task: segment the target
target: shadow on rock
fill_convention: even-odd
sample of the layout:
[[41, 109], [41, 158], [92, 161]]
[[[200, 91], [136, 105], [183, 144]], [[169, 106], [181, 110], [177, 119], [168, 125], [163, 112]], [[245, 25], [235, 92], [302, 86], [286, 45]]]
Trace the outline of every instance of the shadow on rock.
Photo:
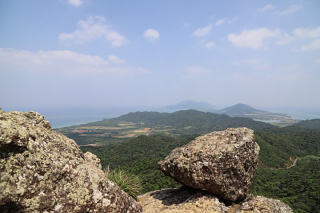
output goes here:
[[151, 196], [155, 199], [159, 200], [161, 201], [163, 205], [170, 206], [170, 205], [179, 204], [189, 201], [198, 197], [202, 196], [203, 195], [199, 192], [197, 193], [198, 190], [196, 190], [186, 187], [182, 187], [179, 189], [166, 189], [159, 191], [152, 192], [150, 195]]

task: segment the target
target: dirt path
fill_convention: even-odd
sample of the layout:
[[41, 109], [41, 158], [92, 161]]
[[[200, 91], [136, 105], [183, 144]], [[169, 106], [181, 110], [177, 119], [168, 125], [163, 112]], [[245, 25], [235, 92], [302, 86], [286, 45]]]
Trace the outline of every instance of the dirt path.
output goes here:
[[295, 167], [298, 159], [300, 158], [296, 158], [292, 164], [291, 166], [287, 167], [287, 169], [292, 168], [290, 167]]
[[290, 166], [279, 168], [275, 168], [269, 167], [269, 169], [276, 170], [290, 169], [291, 168], [296, 166], [297, 162], [300, 158], [298, 156], [292, 163]]

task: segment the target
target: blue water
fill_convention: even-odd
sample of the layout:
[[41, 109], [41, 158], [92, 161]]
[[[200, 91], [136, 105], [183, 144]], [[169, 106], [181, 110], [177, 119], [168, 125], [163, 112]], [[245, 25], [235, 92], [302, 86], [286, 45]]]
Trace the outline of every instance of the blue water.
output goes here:
[[15, 110], [20, 111], [35, 111], [40, 113], [45, 116], [45, 119], [49, 121], [53, 129], [54, 128], [58, 128], [88, 123], [90, 122], [99, 121], [104, 119], [116, 117], [127, 113], [132, 112], [139, 110], [143, 110], [143, 108], [124, 107], [92, 108], [39, 108], [35, 107], [23, 108], [15, 107], [17, 108], [7, 108], [3, 107], [3, 111], [11, 111]]
[[320, 119], [320, 112], [309, 113], [301, 112], [289, 112], [291, 113], [286, 113], [295, 119], [300, 120], [318, 119]]
[[104, 119], [107, 118], [107, 117], [103, 115], [99, 116], [66, 116], [60, 115], [62, 116], [57, 115], [59, 116], [45, 116], [46, 120], [48, 120], [53, 128], [59, 128], [76, 125], [85, 124], [90, 122], [99, 121]]
[[[92, 110], [73, 110], [71, 113], [70, 110], [62, 111], [51, 111], [50, 113], [44, 112], [46, 119], [50, 121], [52, 128], [58, 128], [88, 123], [90, 122], [99, 121], [104, 119], [116, 117], [127, 113], [136, 111], [141, 110], [145, 110], [147, 109], [127, 108], [107, 108], [109, 109], [99, 110], [97, 109], [96, 111]], [[320, 112], [285, 112], [293, 118], [298, 120], [315, 119], [320, 119]], [[273, 121], [267, 121], [276, 123], [280, 121], [275, 120]]]
[[[24, 108], [14, 107], [10, 108], [2, 107], [3, 111], [10, 111], [14, 110], [23, 111], [36, 111], [44, 115], [47, 120], [51, 123], [52, 128], [58, 128], [88, 123], [90, 122], [99, 121], [104, 119], [116, 117], [130, 112], [150, 110], [152, 109], [145, 107], [116, 107], [84, 108], [40, 108], [34, 107]], [[292, 116], [292, 118], [300, 120], [311, 119], [320, 119], [320, 110], [302, 110], [282, 110], [282, 112], [288, 115]]]

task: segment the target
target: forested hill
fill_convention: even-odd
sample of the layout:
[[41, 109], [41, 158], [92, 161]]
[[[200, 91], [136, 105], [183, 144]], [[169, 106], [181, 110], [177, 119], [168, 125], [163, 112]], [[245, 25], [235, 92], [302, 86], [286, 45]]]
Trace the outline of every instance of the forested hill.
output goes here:
[[[320, 158], [320, 132], [294, 127], [288, 128], [276, 128], [274, 133], [272, 130], [264, 131], [255, 131], [256, 140], [260, 147], [260, 165], [255, 177], [255, 182], [251, 192], [260, 195], [264, 195], [282, 200], [289, 204], [297, 213], [303, 213], [316, 212], [317, 205], [320, 201], [320, 186], [319, 182], [320, 174], [319, 166]], [[109, 165], [111, 169], [119, 168], [137, 176], [141, 179], [143, 187], [143, 193], [160, 189], [180, 186], [174, 180], [163, 175], [157, 168], [157, 162], [163, 159], [175, 148], [183, 145], [191, 141], [195, 136], [186, 136], [174, 137], [162, 135], [151, 135], [149, 136], [141, 136], [125, 141], [117, 143], [112, 143], [99, 147], [81, 147], [83, 151], [89, 151], [97, 155], [101, 160], [104, 167]]]
[[296, 126], [307, 129], [311, 129], [318, 130], [320, 131], [320, 119], [314, 119], [310, 120], [307, 120], [301, 121], [293, 125]]
[[[112, 119], [108, 119], [98, 122], [90, 123], [91, 127], [100, 126], [123, 125], [127, 122], [127, 125], [136, 125], [142, 127], [151, 127], [152, 133], [147, 136], [141, 135], [140, 136], [114, 143], [105, 143], [105, 146], [97, 147], [81, 147], [85, 151], [90, 151], [97, 155], [101, 159], [103, 166], [109, 165], [111, 169], [119, 168], [131, 174], [135, 174], [141, 179], [143, 187], [143, 192], [153, 191], [163, 188], [176, 187], [180, 185], [170, 178], [164, 176], [157, 168], [157, 162], [169, 154], [171, 150], [187, 143], [197, 135], [233, 127], [245, 126], [254, 129], [256, 140], [260, 147], [260, 165], [255, 177], [255, 181], [252, 189], [252, 193], [260, 195], [265, 195], [279, 199], [287, 203], [293, 208], [295, 213], [303, 213], [316, 212], [317, 204], [320, 200], [319, 193], [320, 188], [319, 181], [320, 175], [319, 168], [320, 146], [320, 132], [316, 130], [318, 120], [302, 122], [296, 125], [281, 128], [247, 118], [233, 117], [226, 115], [202, 112], [194, 110], [184, 110], [171, 113], [147, 112], [137, 112], [131, 113]], [[161, 134], [161, 128], [167, 129], [166, 134]]]
[[248, 105], [244, 104], [237, 104], [232, 106], [219, 110], [219, 113], [222, 113], [234, 116], [239, 115], [254, 114], [259, 113], [263, 113], [266, 111], [262, 111], [254, 108]]
[[272, 128], [276, 128], [269, 124], [262, 122], [252, 120], [248, 118], [232, 117], [225, 115], [217, 114], [208, 112], [204, 112], [193, 110], [182, 110], [176, 112], [170, 113], [148, 112], [137, 112], [129, 113], [113, 119], [108, 119], [98, 122], [90, 123], [90, 125], [103, 126], [104, 124], [108, 124], [112, 121], [116, 122], [123, 121], [144, 124], [142, 125], [151, 127], [160, 126], [168, 126], [179, 129], [182, 128], [189, 129], [188, 133], [195, 134], [200, 134], [215, 130], [223, 130], [227, 128], [236, 127], [247, 127], [256, 130]]

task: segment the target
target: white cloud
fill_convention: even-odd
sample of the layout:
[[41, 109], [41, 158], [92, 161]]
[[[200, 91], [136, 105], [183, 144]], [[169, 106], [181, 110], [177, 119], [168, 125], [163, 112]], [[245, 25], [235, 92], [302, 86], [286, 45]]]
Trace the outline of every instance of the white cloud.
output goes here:
[[311, 39], [320, 37], [320, 27], [317, 27], [312, 29], [302, 28], [297, 28], [293, 31], [293, 35], [297, 37], [306, 39], [311, 38]]
[[210, 48], [214, 47], [215, 43], [213, 41], [209, 41], [205, 43], [205, 47], [210, 49]]
[[315, 40], [309, 43], [302, 46], [299, 50], [304, 51], [316, 50], [320, 49], [320, 39], [316, 39], [318, 40]]
[[127, 44], [127, 39], [122, 35], [119, 33], [115, 31], [111, 31], [109, 32], [105, 35], [105, 39], [110, 42], [114, 46], [123, 46], [126, 42]]
[[79, 43], [84, 43], [88, 41], [99, 39], [101, 38], [111, 43], [112, 46], [122, 46], [128, 42], [126, 38], [122, 35], [113, 29], [112, 26], [106, 24], [106, 20], [102, 17], [98, 16], [91, 16], [86, 20], [82, 20], [78, 22], [78, 29], [71, 33], [62, 33], [58, 35], [59, 40], [64, 41], [68, 41], [68, 40]]
[[186, 68], [186, 71], [184, 75], [185, 78], [193, 78], [201, 76], [207, 74], [211, 73], [212, 72], [208, 69], [201, 66], [190, 66]]
[[320, 59], [316, 59], [318, 60], [315, 60], [315, 63], [320, 64]]
[[255, 49], [263, 47], [266, 47], [272, 42], [277, 45], [283, 46], [291, 43], [296, 46], [291, 49], [297, 51], [306, 51], [320, 49], [319, 45], [320, 39], [320, 26], [312, 28], [297, 28], [290, 32], [284, 32], [277, 29], [273, 30], [266, 28], [261, 28], [249, 30], [244, 30], [238, 34], [229, 34], [228, 37], [229, 41], [234, 45], [238, 47], [246, 47]]
[[279, 38], [276, 42], [277, 45], [286, 45], [290, 43], [295, 40], [294, 36], [291, 35], [287, 33], [283, 33], [283, 35], [282, 33], [280, 37], [279, 35]]
[[288, 15], [293, 14], [301, 10], [303, 8], [299, 5], [290, 5], [286, 8], [282, 10], [277, 10], [277, 7], [275, 5], [271, 4], [267, 4], [263, 7], [258, 9], [258, 12], [274, 12], [274, 14], [282, 16], [284, 16]]
[[235, 17], [232, 17], [234, 18], [223, 18], [216, 21], [215, 24], [217, 26], [221, 26], [226, 24], [230, 24], [234, 22], [239, 18]]
[[160, 34], [157, 30], [150, 28], [146, 30], [145, 30], [144, 34], [143, 34], [146, 39], [151, 40], [156, 40], [160, 38]]
[[246, 47], [256, 49], [263, 47], [264, 47], [266, 40], [269, 39], [278, 37], [280, 35], [280, 31], [278, 30], [271, 30], [267, 28], [259, 28], [257, 29], [248, 30], [244, 30], [239, 34], [230, 34], [228, 35], [228, 39], [234, 46], [241, 47]]
[[211, 24], [206, 26], [205, 27], [196, 29], [193, 33], [193, 36], [198, 37], [203, 37], [208, 35], [212, 30], [212, 26], [213, 27]]
[[126, 61], [122, 59], [121, 59], [118, 57], [114, 55], [109, 55], [108, 58], [108, 62], [117, 64], [121, 64], [126, 63]]
[[220, 19], [218, 20], [217, 20], [215, 24], [217, 25], [215, 26], [220, 26], [224, 24], [226, 21], [226, 19]]
[[295, 51], [307, 51], [320, 49], [320, 26], [313, 28], [298, 28], [294, 29], [290, 36], [287, 34], [290, 39], [290, 41], [295, 41], [301, 47], [297, 47], [297, 46], [292, 49]]
[[258, 11], [263, 12], [272, 11], [276, 9], [276, 6], [271, 4], [268, 4], [266, 5], [262, 8], [258, 9]]
[[2, 71], [20, 71], [31, 72], [74, 73], [100, 73], [116, 75], [131, 74], [142, 73], [142, 68], [133, 67], [120, 65], [119, 62], [126, 62], [122, 60], [115, 56], [109, 56], [107, 60], [98, 56], [79, 53], [73, 51], [67, 50], [39, 51], [29, 51], [12, 49], [8, 49], [0, 48], [0, 63], [2, 67]]
[[300, 10], [301, 10], [302, 7], [298, 5], [291, 5], [289, 6], [283, 10], [279, 12], [279, 15], [283, 16], [292, 14], [298, 12]]
[[82, 5], [83, 3], [83, 1], [81, 0], [68, 0], [68, 3], [73, 6], [78, 7]]

